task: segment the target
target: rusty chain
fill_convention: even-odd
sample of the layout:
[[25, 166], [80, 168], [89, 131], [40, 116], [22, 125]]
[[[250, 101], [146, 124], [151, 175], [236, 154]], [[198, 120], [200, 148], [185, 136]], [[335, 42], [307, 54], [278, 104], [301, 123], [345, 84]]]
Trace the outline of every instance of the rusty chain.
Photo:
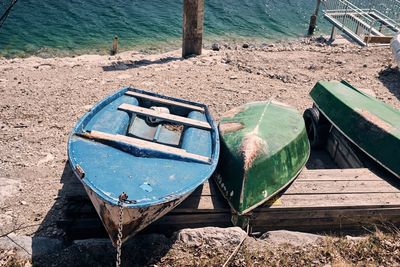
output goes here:
[[122, 248], [122, 244], [123, 232], [122, 233], [123, 227], [123, 204], [128, 198], [127, 194], [123, 192], [119, 197], [118, 205], [119, 207], [119, 217], [118, 228], [117, 250], [116, 263], [116, 267], [120, 267], [121, 263]]

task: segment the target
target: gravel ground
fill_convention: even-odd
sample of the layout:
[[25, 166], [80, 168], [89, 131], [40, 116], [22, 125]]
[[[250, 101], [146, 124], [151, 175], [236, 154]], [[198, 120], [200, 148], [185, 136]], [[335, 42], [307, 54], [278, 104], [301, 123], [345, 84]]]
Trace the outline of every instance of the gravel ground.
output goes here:
[[304, 39], [288, 43], [281, 43], [243, 48], [239, 45], [222, 45], [219, 51], [205, 50], [202, 56], [182, 61], [179, 50], [157, 55], [146, 55], [131, 51], [112, 56], [87, 55], [69, 58], [31, 58], [0, 59], [0, 228], [3, 233], [19, 228], [18, 234], [46, 236], [58, 236], [62, 233], [54, 226], [54, 221], [62, 210], [53, 206], [62, 185], [60, 181], [67, 160], [66, 145], [69, 132], [78, 119], [95, 103], [120, 88], [128, 85], [168, 95], [206, 103], [217, 120], [223, 112], [247, 102], [265, 100], [271, 98], [294, 106], [301, 112], [312, 104], [308, 93], [318, 80], [347, 80], [355, 86], [373, 92], [378, 98], [400, 109], [400, 76], [397, 68], [392, 67], [392, 54], [388, 47], [361, 48], [351, 45], [326, 46], [313, 40]]

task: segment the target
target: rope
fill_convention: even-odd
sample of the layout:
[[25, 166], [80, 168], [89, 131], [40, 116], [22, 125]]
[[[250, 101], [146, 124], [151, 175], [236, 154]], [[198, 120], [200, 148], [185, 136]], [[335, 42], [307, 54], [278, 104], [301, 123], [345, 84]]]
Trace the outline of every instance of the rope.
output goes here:
[[238, 245], [235, 249], [231, 254], [229, 258], [227, 259], [223, 265], [223, 267], [227, 267], [229, 263], [234, 257], [237, 253], [245, 240], [247, 237], [249, 233], [249, 223], [247, 226], [246, 236], [244, 236]]

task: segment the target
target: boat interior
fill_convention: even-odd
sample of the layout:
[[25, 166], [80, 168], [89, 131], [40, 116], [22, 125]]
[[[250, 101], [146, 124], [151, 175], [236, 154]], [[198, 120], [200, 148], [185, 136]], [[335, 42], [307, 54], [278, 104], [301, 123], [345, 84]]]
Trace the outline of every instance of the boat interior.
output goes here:
[[137, 149], [173, 155], [193, 161], [210, 163], [212, 155], [213, 137], [214, 133], [209, 122], [210, 120], [204, 106], [199, 105], [195, 105], [189, 102], [167, 98], [141, 91], [131, 88], [129, 88], [121, 94], [117, 94], [117, 97], [111, 97], [108, 102], [99, 104], [82, 123], [82, 132], [81, 136], [100, 141], [105, 141], [109, 144], [122, 144], [137, 148], [133, 150], [134, 154], [138, 154]]

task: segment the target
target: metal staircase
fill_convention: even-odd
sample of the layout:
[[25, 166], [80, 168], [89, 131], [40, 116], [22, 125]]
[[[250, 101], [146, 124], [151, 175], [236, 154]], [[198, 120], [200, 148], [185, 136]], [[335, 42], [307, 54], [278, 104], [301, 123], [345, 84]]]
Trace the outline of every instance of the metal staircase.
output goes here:
[[367, 46], [372, 43], [379, 44], [389, 44], [392, 37], [400, 31], [400, 1], [396, 0], [383, 0], [377, 1], [369, 0], [354, 0], [350, 1], [346, 0], [323, 0], [323, 17], [332, 24], [332, 29], [331, 40], [333, 40], [337, 29], [362, 46]]

